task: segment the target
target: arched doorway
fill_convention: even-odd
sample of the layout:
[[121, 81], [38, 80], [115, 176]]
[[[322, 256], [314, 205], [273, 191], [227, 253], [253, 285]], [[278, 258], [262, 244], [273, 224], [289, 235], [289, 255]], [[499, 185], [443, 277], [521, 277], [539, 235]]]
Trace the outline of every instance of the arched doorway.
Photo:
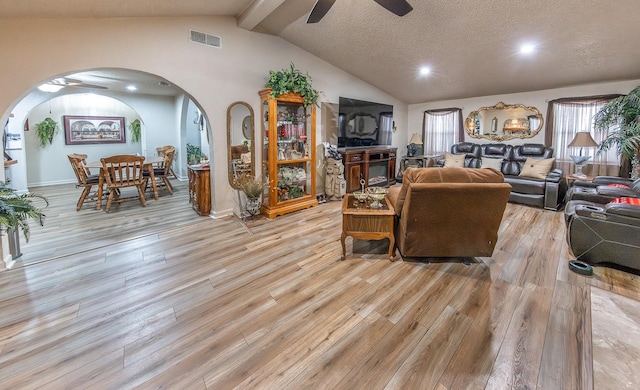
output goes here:
[[[207, 134], [212, 131], [207, 124], [206, 115], [195, 100], [186, 92], [158, 76], [138, 71], [122, 69], [95, 69], [71, 74], [65, 77], [57, 77], [52, 83], [68, 83], [57, 92], [44, 92], [35, 87], [12, 106], [11, 115], [7, 124], [6, 132], [20, 135], [21, 145], [8, 151], [12, 158], [22, 162], [11, 167], [7, 175], [18, 190], [25, 192], [33, 186], [67, 183], [74, 183], [76, 179], [66, 160], [66, 154], [81, 152], [89, 155], [89, 160], [113, 154], [131, 154], [154, 155], [156, 147], [170, 144], [176, 146], [177, 153], [175, 171], [180, 179], [186, 179], [186, 142], [195, 143], [209, 154], [212, 148], [206, 141], [213, 138]], [[142, 139], [138, 142], [132, 142], [127, 130], [124, 143], [108, 145], [84, 145], [82, 151], [66, 142], [64, 124], [64, 115], [89, 115], [123, 116], [127, 128], [133, 120], [140, 120], [143, 124]], [[42, 148], [35, 141], [35, 124], [46, 117], [52, 117], [59, 125], [59, 131], [52, 145]], [[203, 117], [201, 121], [194, 123], [194, 115], [196, 111]], [[128, 91], [127, 86], [136, 86], [138, 90]]]

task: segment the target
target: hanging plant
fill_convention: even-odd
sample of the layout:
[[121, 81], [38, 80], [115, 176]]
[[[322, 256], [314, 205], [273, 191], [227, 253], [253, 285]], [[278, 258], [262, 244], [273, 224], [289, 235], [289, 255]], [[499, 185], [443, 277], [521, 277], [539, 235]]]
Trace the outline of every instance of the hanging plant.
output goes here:
[[42, 121], [36, 124], [36, 134], [38, 138], [39, 144], [43, 148], [47, 146], [48, 144], [52, 144], [53, 138], [58, 132], [59, 127], [57, 123], [53, 119], [48, 117]]
[[305, 106], [312, 104], [318, 104], [317, 102], [320, 92], [320, 91], [313, 89], [311, 84], [312, 80], [308, 73], [304, 74], [299, 70], [295, 68], [295, 64], [291, 63], [289, 69], [283, 69], [280, 71], [269, 71], [269, 77], [265, 85], [266, 88], [271, 88], [271, 96], [276, 98], [282, 94], [291, 93], [298, 93], [302, 96]]
[[140, 142], [141, 136], [141, 120], [137, 119], [130, 123], [129, 128], [129, 129], [131, 133], [131, 141], [135, 143]]

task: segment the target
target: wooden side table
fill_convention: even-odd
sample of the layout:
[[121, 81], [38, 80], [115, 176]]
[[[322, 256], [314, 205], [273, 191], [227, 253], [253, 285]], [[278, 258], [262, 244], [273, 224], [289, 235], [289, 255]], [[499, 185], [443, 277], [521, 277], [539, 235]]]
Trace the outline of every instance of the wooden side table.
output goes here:
[[567, 181], [568, 187], [572, 187], [574, 181], [579, 180], [592, 181], [595, 177], [596, 176], [577, 177], [570, 174], [565, 174], [565, 176], [564, 176]]
[[394, 261], [395, 253], [394, 218], [396, 212], [386, 196], [382, 208], [371, 208], [368, 203], [360, 203], [354, 198], [353, 194], [347, 194], [344, 198], [342, 212], [342, 232], [341, 236], [342, 252], [342, 259], [346, 258], [346, 251], [345, 240], [347, 236], [359, 239], [370, 240], [379, 240], [384, 238], [388, 238], [390, 242], [388, 251], [390, 261]]

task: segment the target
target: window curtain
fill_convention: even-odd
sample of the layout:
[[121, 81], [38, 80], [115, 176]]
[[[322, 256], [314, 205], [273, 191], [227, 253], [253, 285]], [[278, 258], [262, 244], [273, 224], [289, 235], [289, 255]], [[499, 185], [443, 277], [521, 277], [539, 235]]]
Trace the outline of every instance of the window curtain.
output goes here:
[[458, 108], [445, 108], [447, 109], [428, 110], [424, 112], [423, 123], [423, 132], [424, 154], [433, 156], [438, 155], [442, 155], [450, 150], [451, 146], [464, 138], [464, 133], [462, 113], [462, 109]]
[[547, 120], [545, 132], [545, 144], [554, 148], [556, 161], [556, 166], [568, 174], [575, 173], [576, 168], [570, 156], [579, 154], [591, 156], [589, 163], [583, 170], [585, 174], [593, 176], [600, 175], [619, 175], [620, 161], [614, 150], [610, 150], [605, 153], [597, 154], [597, 148], [569, 148], [568, 145], [578, 132], [589, 132], [597, 144], [601, 143], [608, 133], [607, 131], [594, 131], [594, 116], [607, 102], [621, 95], [602, 95], [587, 97], [565, 98], [549, 101], [547, 112]]

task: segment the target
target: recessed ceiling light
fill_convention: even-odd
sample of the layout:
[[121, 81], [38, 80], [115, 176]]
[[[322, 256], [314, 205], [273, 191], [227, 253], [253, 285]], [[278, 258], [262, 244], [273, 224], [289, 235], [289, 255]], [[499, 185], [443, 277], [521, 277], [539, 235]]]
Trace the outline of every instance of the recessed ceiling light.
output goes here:
[[423, 76], [429, 75], [431, 73], [431, 69], [429, 67], [425, 66], [423, 67], [421, 67], [419, 73], [420, 71], [420, 75]]
[[525, 55], [532, 54], [535, 50], [536, 48], [534, 44], [530, 43], [525, 43], [520, 46], [520, 53]]
[[130, 91], [134, 91], [137, 90], [137, 87], [133, 85], [130, 85], [125, 88]]

